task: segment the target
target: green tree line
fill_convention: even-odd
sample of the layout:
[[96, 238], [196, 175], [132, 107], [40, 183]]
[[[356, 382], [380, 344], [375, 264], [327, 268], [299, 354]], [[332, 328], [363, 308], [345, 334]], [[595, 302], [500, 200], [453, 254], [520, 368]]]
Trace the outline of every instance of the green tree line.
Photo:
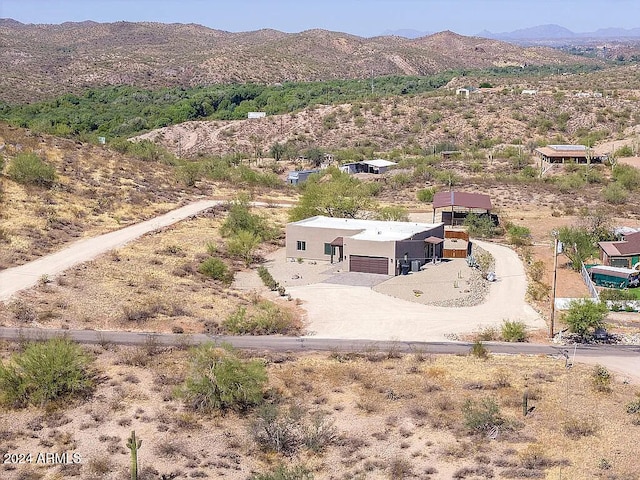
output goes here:
[[297, 111], [313, 105], [351, 102], [378, 96], [412, 95], [432, 91], [445, 85], [455, 76], [481, 75], [490, 76], [532, 76], [568, 71], [574, 73], [591, 67], [578, 66], [550, 67], [538, 66], [493, 68], [481, 70], [458, 70], [438, 73], [428, 76], [383, 76], [374, 78], [373, 89], [369, 79], [347, 79], [318, 82], [288, 82], [270, 85], [250, 83], [202, 86], [192, 88], [178, 87], [150, 90], [124, 85], [88, 89], [84, 93], [63, 95], [51, 100], [28, 104], [12, 105], [0, 102], [0, 120], [39, 132], [61, 136], [125, 138], [150, 130], [191, 120], [229, 120], [246, 118], [249, 111], [263, 111], [270, 115]]

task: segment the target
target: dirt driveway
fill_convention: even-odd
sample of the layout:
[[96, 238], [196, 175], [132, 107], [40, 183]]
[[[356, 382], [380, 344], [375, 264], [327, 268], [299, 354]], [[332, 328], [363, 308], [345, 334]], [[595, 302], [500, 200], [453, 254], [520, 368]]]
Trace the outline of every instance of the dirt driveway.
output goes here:
[[[331, 279], [340, 274], [339, 267], [322, 264], [290, 262], [285, 259], [282, 251], [277, 252], [266, 265], [276, 280], [280, 282], [292, 296], [302, 301], [302, 306], [307, 312], [307, 323], [309, 335], [322, 338], [423, 341], [437, 341], [450, 340], [487, 326], [500, 326], [504, 320], [521, 320], [533, 329], [546, 329], [546, 324], [537, 312], [524, 301], [527, 283], [523, 265], [514, 251], [504, 246], [483, 242], [476, 243], [495, 257], [495, 270], [498, 280], [490, 285], [486, 299], [482, 304], [471, 307], [447, 307], [427, 305], [416, 302], [414, 290], [418, 289], [423, 292], [419, 299], [428, 298], [431, 290], [436, 297], [442, 295], [444, 289], [454, 289], [453, 280], [442, 281], [443, 275], [437, 266], [430, 266], [422, 284], [417, 284], [410, 274], [406, 279], [412, 283], [405, 289], [397, 288], [402, 279], [378, 275], [361, 274], [365, 280], [359, 284], [343, 285]], [[470, 269], [465, 264], [458, 264], [456, 270]], [[238, 278], [239, 282], [249, 287], [248, 279]], [[385, 281], [389, 281], [389, 294], [385, 293]]]

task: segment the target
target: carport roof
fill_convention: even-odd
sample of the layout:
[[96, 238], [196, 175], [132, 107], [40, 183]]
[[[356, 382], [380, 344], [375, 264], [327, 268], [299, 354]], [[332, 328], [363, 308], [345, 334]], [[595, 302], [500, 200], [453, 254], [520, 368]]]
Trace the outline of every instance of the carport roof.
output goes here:
[[433, 208], [435, 209], [445, 207], [458, 206], [468, 208], [476, 208], [490, 211], [492, 208], [490, 197], [491, 196], [483, 194], [466, 192], [444, 191], [435, 193], [433, 200]]
[[444, 242], [444, 239], [438, 237], [432, 236], [425, 238], [425, 243], [438, 244]]

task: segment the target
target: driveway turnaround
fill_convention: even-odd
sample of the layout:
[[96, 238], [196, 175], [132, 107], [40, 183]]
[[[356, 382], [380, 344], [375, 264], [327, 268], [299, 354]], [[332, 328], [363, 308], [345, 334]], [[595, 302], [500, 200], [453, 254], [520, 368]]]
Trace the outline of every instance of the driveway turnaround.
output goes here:
[[500, 327], [504, 320], [521, 321], [533, 329], [546, 329], [546, 324], [540, 316], [525, 300], [527, 281], [523, 265], [515, 252], [507, 247], [491, 243], [475, 241], [477, 245], [492, 254], [495, 260], [495, 270], [498, 280], [492, 284], [485, 302], [474, 307], [444, 307], [424, 305], [388, 296], [363, 286], [350, 286], [327, 283], [318, 283], [288, 287], [287, 291], [294, 297], [302, 300], [302, 307], [306, 310], [309, 335], [320, 338], [352, 339], [365, 338], [378, 341], [396, 340], [403, 341], [443, 341], [457, 339], [459, 335], [471, 333], [485, 327]]
[[149, 232], [168, 226], [223, 202], [215, 200], [202, 200], [179, 208], [157, 217], [99, 236], [80, 240], [55, 253], [43, 257], [18, 267], [10, 268], [0, 272], [0, 301], [5, 301], [19, 291], [34, 286], [43, 275], [52, 277], [77, 264], [91, 260], [103, 253], [122, 246], [131, 241], [136, 239]]

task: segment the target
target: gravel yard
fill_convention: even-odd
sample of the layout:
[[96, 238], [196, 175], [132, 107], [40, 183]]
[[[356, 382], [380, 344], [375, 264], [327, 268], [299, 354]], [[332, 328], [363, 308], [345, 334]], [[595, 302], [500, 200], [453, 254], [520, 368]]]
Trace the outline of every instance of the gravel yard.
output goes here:
[[[475, 243], [494, 256], [497, 281], [490, 283], [480, 277], [476, 269], [468, 267], [465, 260], [453, 260], [425, 266], [421, 271], [395, 277], [381, 275], [343, 272], [343, 265], [308, 261], [299, 262], [286, 260], [283, 248], [270, 255], [265, 264], [273, 276], [293, 298], [298, 299], [307, 313], [307, 334], [325, 338], [364, 338], [374, 340], [408, 340], [435, 341], [455, 339], [488, 326], [500, 326], [504, 320], [520, 320], [533, 329], [546, 329], [545, 321], [524, 300], [527, 282], [523, 267], [515, 252], [507, 247], [483, 242]], [[236, 276], [236, 287], [248, 289], [263, 289], [255, 272], [245, 272]]]

